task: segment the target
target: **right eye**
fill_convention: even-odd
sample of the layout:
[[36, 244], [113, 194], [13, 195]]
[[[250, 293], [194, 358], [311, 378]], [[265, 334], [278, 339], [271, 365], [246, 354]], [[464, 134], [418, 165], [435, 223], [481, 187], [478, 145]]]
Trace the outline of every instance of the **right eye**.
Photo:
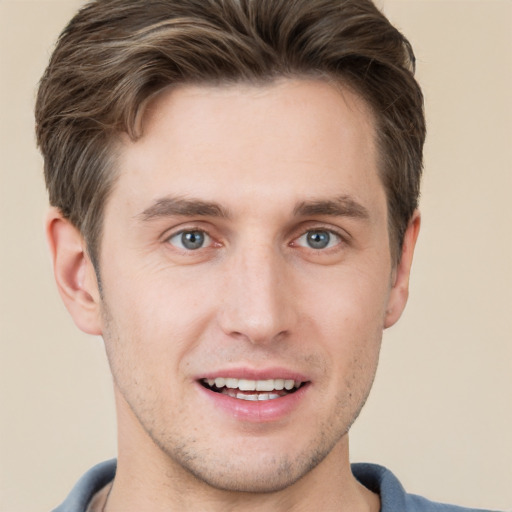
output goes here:
[[205, 231], [199, 230], [185, 230], [177, 233], [168, 238], [168, 242], [172, 245], [182, 250], [192, 251], [207, 247], [212, 244], [212, 239]]
[[325, 229], [311, 229], [296, 240], [296, 245], [313, 249], [318, 251], [335, 247], [340, 244], [341, 238], [339, 235], [331, 230]]

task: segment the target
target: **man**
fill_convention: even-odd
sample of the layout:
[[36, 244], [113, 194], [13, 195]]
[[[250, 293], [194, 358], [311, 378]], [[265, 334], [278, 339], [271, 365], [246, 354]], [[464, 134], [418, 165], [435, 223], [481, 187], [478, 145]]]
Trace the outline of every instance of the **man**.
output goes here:
[[409, 274], [420, 223], [417, 207], [425, 132], [422, 95], [413, 75], [414, 56], [408, 42], [369, 1], [317, 0], [106, 0], [89, 3], [64, 30], [41, 84], [36, 109], [38, 142], [45, 158], [45, 174], [52, 207], [46, 227], [59, 291], [77, 326], [87, 333], [103, 335], [114, 382], [118, 422], [119, 458], [96, 467], [83, 477], [58, 511], [206, 510], [333, 511], [455, 510], [406, 493], [391, 472], [379, 466], [349, 464], [348, 432], [367, 398], [377, 366], [382, 330], [397, 322], [407, 302]]

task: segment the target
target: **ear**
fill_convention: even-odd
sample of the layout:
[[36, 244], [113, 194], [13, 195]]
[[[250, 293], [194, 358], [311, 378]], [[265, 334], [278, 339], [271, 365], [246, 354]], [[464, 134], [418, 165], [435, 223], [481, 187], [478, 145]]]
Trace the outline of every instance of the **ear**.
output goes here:
[[87, 253], [84, 239], [76, 227], [63, 217], [59, 210], [51, 207], [46, 220], [46, 235], [51, 254], [56, 283], [62, 299], [77, 326], [83, 331], [89, 334], [98, 335], [102, 332], [101, 324], [100, 295], [95, 270]]
[[404, 239], [401, 252], [401, 258], [393, 273], [393, 283], [388, 301], [388, 305], [385, 318], [384, 327], [388, 328], [397, 322], [403, 311], [407, 302], [409, 293], [409, 281], [414, 251], [420, 227], [421, 219], [419, 211], [415, 210], [404, 235]]

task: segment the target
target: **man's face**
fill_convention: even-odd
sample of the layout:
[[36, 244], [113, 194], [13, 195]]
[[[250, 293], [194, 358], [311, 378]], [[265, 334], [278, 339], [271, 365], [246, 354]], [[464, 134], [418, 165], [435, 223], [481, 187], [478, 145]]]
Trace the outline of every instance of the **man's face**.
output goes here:
[[136, 142], [123, 140], [118, 163], [120, 176], [106, 207], [100, 264], [102, 283], [103, 333], [115, 382], [122, 437], [141, 453], [156, 453], [172, 467], [186, 470], [217, 488], [263, 492], [285, 487], [347, 445], [345, 435], [367, 397], [374, 376], [393, 281], [385, 193], [378, 176], [372, 116], [353, 93], [318, 81], [285, 80], [268, 86], [185, 87], [165, 92], [151, 104], [144, 121], [144, 136]]

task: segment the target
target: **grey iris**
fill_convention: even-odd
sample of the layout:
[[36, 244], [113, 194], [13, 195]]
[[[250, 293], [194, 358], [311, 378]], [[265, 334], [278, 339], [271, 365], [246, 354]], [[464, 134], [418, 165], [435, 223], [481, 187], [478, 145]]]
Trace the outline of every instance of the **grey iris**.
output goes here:
[[192, 231], [190, 232], [186, 232], [182, 233], [181, 238], [182, 245], [186, 248], [192, 250], [198, 249], [202, 247], [204, 243], [205, 239], [204, 233], [197, 231]]
[[307, 234], [307, 242], [310, 247], [314, 249], [322, 249], [328, 246], [330, 239], [330, 234], [326, 231], [312, 231]]

